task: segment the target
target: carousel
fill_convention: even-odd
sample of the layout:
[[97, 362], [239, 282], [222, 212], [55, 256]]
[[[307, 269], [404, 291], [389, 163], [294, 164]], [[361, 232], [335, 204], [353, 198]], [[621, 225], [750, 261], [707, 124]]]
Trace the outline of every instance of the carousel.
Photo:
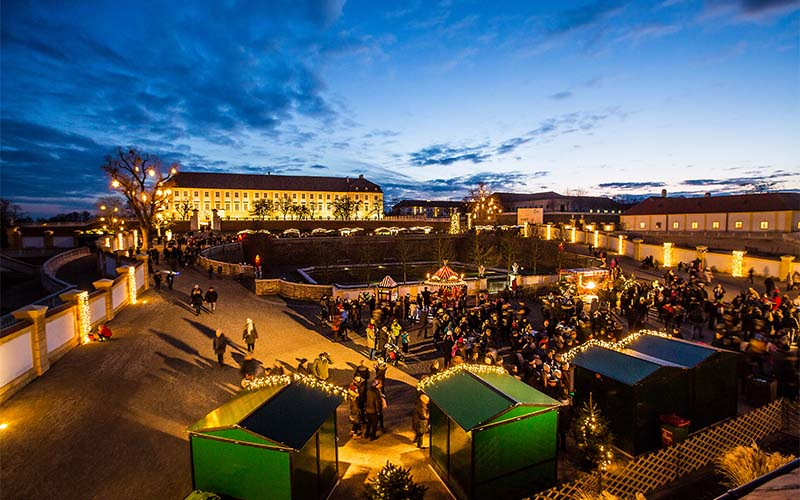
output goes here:
[[381, 282], [376, 285], [376, 294], [378, 302], [396, 300], [398, 295], [398, 289], [399, 285], [388, 275], [383, 278]]
[[467, 283], [463, 280], [463, 276], [456, 273], [448, 266], [446, 260], [443, 266], [432, 275], [428, 276], [424, 283], [425, 286], [433, 287], [441, 296], [457, 298], [466, 292]]

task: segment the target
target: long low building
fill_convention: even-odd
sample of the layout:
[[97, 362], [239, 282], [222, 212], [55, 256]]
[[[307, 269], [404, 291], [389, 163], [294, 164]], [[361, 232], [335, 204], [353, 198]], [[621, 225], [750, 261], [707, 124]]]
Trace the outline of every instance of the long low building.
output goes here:
[[785, 233], [800, 231], [800, 193], [783, 192], [724, 196], [682, 197], [667, 197], [665, 192], [661, 197], [651, 197], [624, 212], [621, 217], [622, 228], [629, 231], [644, 232], [690, 232], [695, 231], [756, 233], [760, 232]]
[[[179, 172], [170, 181], [167, 187], [171, 190], [168, 207], [166, 211], [172, 219], [187, 219], [196, 208], [200, 222], [212, 219], [212, 211], [216, 210], [219, 217], [235, 219], [261, 217], [252, 213], [258, 205], [269, 207], [263, 217], [288, 219], [300, 218], [313, 219], [336, 219], [336, 209], [341, 200], [350, 199], [347, 219], [379, 219], [383, 217], [383, 193], [381, 187], [360, 175], [356, 178], [342, 177], [267, 175], [191, 172]], [[302, 207], [302, 217], [298, 213], [298, 207]]]

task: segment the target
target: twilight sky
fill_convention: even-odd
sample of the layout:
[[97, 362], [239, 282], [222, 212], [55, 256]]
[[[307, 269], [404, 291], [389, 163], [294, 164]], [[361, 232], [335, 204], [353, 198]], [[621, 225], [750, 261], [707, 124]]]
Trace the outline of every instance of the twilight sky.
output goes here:
[[94, 197], [110, 193], [99, 166], [116, 145], [138, 146], [188, 170], [321, 175], [364, 175], [384, 188], [388, 202], [402, 198], [460, 199], [480, 181], [497, 190], [522, 192], [555, 191], [614, 196], [656, 194], [664, 187], [672, 194], [745, 192], [766, 178], [775, 190], [800, 190], [800, 0], [635, 1], [381, 1], [307, 0], [158, 2], [6, 0], [0, 4], [0, 194], [35, 216], [90, 208]]

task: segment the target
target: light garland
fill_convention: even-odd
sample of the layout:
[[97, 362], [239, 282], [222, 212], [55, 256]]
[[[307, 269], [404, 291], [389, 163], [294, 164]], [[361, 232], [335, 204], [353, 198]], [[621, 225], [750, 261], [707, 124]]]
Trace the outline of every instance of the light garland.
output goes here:
[[547, 224], [546, 227], [546, 240], [551, 240], [552, 238], [552, 226], [551, 224]]
[[319, 380], [313, 377], [296, 374], [290, 375], [274, 375], [243, 381], [242, 385], [245, 390], [254, 390], [272, 386], [287, 385], [293, 381], [301, 383], [311, 388], [325, 392], [329, 394], [343, 397], [347, 397], [348, 394], [346, 389], [327, 382]]
[[625, 236], [623, 235], [619, 235], [618, 238], [618, 251], [617, 253], [621, 255], [624, 254], [624, 242]]
[[576, 243], [576, 227], [572, 227], [571, 230], [570, 242], [572, 243]]
[[463, 371], [467, 371], [480, 374], [507, 374], [508, 372], [503, 367], [492, 365], [463, 363], [454, 366], [436, 374], [429, 376], [422, 380], [417, 385], [417, 390], [424, 392], [426, 388], [439, 383]]
[[460, 234], [460, 215], [457, 211], [451, 215], [450, 228], [450, 234]]
[[587, 350], [591, 347], [596, 346], [601, 347], [620, 352], [628, 347], [635, 340], [646, 335], [655, 336], [665, 338], [673, 338], [668, 333], [651, 330], [641, 330], [641, 331], [633, 333], [622, 339], [616, 342], [609, 342], [596, 339], [592, 339], [579, 346], [575, 347], [566, 353], [563, 357], [565, 361], [570, 362], [577, 355]]
[[743, 277], [743, 258], [747, 251], [735, 250], [732, 253], [732, 273], [731, 273], [733, 277]]
[[129, 304], [137, 304], [137, 291], [135, 271], [135, 266], [128, 266], [128, 284]]
[[672, 257], [673, 243], [669, 242], [663, 242], [663, 267], [672, 267]]
[[91, 311], [89, 303], [89, 295], [88, 291], [81, 291], [77, 296], [77, 305], [79, 324], [79, 332], [82, 343], [87, 343], [90, 341], [91, 323], [92, 325], [91, 316]]
[[594, 232], [593, 239], [593, 245], [595, 248], [599, 247], [599, 230], [595, 230]]
[[116, 250], [122, 250], [124, 246], [123, 241], [123, 236], [122, 232], [118, 232], [120, 233], [117, 233], [117, 246]]

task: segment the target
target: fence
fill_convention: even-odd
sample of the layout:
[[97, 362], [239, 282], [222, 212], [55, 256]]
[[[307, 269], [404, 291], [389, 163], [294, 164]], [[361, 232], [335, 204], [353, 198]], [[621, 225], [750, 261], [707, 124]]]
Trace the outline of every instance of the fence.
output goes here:
[[63, 292], [76, 286], [61, 280], [56, 276], [59, 268], [71, 261], [81, 258], [90, 254], [90, 249], [87, 247], [82, 247], [63, 252], [49, 259], [42, 265], [41, 272], [41, 279], [43, 287], [52, 293]]
[[640, 456], [623, 466], [613, 469], [602, 476], [602, 483], [597, 475], [591, 475], [535, 494], [530, 500], [569, 500], [581, 492], [597, 492], [601, 489], [621, 498], [632, 498], [637, 492], [645, 494], [693, 472], [717, 459], [722, 453], [736, 446], [748, 445], [780, 430], [798, 432], [800, 420], [800, 404], [785, 399], [780, 399], [760, 408], [694, 434], [687, 439], [673, 446]]

